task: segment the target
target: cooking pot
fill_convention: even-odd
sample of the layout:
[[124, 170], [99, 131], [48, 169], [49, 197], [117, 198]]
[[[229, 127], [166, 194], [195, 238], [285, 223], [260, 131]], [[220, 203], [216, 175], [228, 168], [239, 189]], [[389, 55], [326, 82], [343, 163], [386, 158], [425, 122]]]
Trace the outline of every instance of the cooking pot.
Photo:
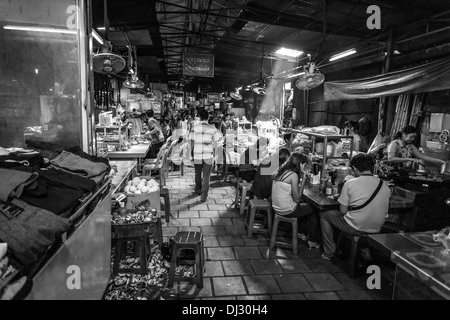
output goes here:
[[425, 171], [425, 165], [421, 162], [413, 162], [412, 167], [413, 170], [420, 173], [424, 173]]

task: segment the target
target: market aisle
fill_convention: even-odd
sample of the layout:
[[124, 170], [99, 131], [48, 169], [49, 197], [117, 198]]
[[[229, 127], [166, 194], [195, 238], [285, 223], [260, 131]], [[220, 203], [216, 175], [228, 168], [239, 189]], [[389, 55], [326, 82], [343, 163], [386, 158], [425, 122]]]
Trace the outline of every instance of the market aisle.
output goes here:
[[[197, 293], [192, 285], [181, 284], [181, 297], [203, 299], [292, 299], [296, 300], [313, 299], [390, 299], [388, 285], [383, 285], [387, 292], [374, 292], [367, 289], [366, 278], [362, 276], [356, 279], [351, 279], [337, 266], [321, 258], [318, 249], [309, 250], [299, 239], [299, 252], [297, 256], [287, 249], [278, 249], [269, 253], [268, 248], [269, 241], [266, 236], [256, 235], [252, 238], [247, 238], [244, 216], [240, 217], [237, 209], [228, 209], [235, 197], [235, 188], [233, 184], [219, 181], [213, 172], [211, 179], [211, 187], [207, 201], [202, 203], [199, 196], [193, 195], [194, 187], [194, 168], [186, 167], [184, 177], [178, 172], [171, 172], [167, 180], [167, 186], [171, 189], [170, 193], [172, 216], [169, 224], [162, 225], [165, 241], [179, 231], [200, 231], [204, 235], [207, 254], [206, 270], [203, 289]], [[179, 292], [175, 283], [173, 293]]]

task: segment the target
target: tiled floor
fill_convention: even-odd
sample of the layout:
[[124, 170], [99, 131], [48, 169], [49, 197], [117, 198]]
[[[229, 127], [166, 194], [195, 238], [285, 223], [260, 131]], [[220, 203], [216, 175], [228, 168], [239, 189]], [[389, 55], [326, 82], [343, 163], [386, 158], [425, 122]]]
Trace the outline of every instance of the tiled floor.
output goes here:
[[234, 184], [217, 180], [216, 175], [212, 174], [209, 196], [205, 203], [200, 202], [200, 197], [194, 194], [193, 168], [186, 167], [184, 177], [178, 172], [170, 172], [166, 185], [170, 188], [171, 208], [171, 221], [163, 226], [163, 233], [166, 240], [180, 231], [199, 231], [203, 233], [207, 257], [204, 285], [203, 289], [197, 291], [191, 284], [181, 283], [179, 291], [182, 298], [201, 299], [217, 299], [236, 300], [263, 299], [304, 300], [389, 299], [391, 290], [389, 283], [382, 283], [382, 290], [368, 290], [366, 286], [366, 277], [362, 275], [356, 279], [351, 279], [339, 266], [320, 258], [321, 252], [316, 249], [310, 250], [300, 239], [298, 255], [294, 255], [290, 249], [276, 248], [269, 252], [269, 237], [262, 235], [255, 235], [249, 239], [245, 226], [245, 218], [240, 216], [237, 210], [229, 208], [235, 198], [235, 189]]

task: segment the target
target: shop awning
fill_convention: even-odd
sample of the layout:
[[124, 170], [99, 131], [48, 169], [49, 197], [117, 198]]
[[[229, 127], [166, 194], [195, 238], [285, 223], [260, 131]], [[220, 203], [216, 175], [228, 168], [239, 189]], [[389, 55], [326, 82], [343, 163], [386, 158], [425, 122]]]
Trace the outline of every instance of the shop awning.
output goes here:
[[450, 89], [450, 57], [442, 59], [416, 67], [384, 74], [368, 78], [345, 81], [324, 82], [324, 101], [361, 99], [376, 98], [387, 96], [397, 95], [407, 93], [414, 93], [435, 91], [439, 90]]

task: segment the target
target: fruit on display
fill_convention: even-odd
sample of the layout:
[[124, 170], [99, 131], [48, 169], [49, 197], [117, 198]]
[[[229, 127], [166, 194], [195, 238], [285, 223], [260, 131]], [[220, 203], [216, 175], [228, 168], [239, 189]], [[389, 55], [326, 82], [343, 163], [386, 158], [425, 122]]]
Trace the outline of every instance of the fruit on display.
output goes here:
[[159, 190], [159, 186], [158, 181], [157, 183], [155, 179], [148, 179], [136, 177], [132, 179], [134, 180], [130, 180], [127, 184], [124, 189], [124, 192], [130, 194], [146, 194], [157, 191]]

